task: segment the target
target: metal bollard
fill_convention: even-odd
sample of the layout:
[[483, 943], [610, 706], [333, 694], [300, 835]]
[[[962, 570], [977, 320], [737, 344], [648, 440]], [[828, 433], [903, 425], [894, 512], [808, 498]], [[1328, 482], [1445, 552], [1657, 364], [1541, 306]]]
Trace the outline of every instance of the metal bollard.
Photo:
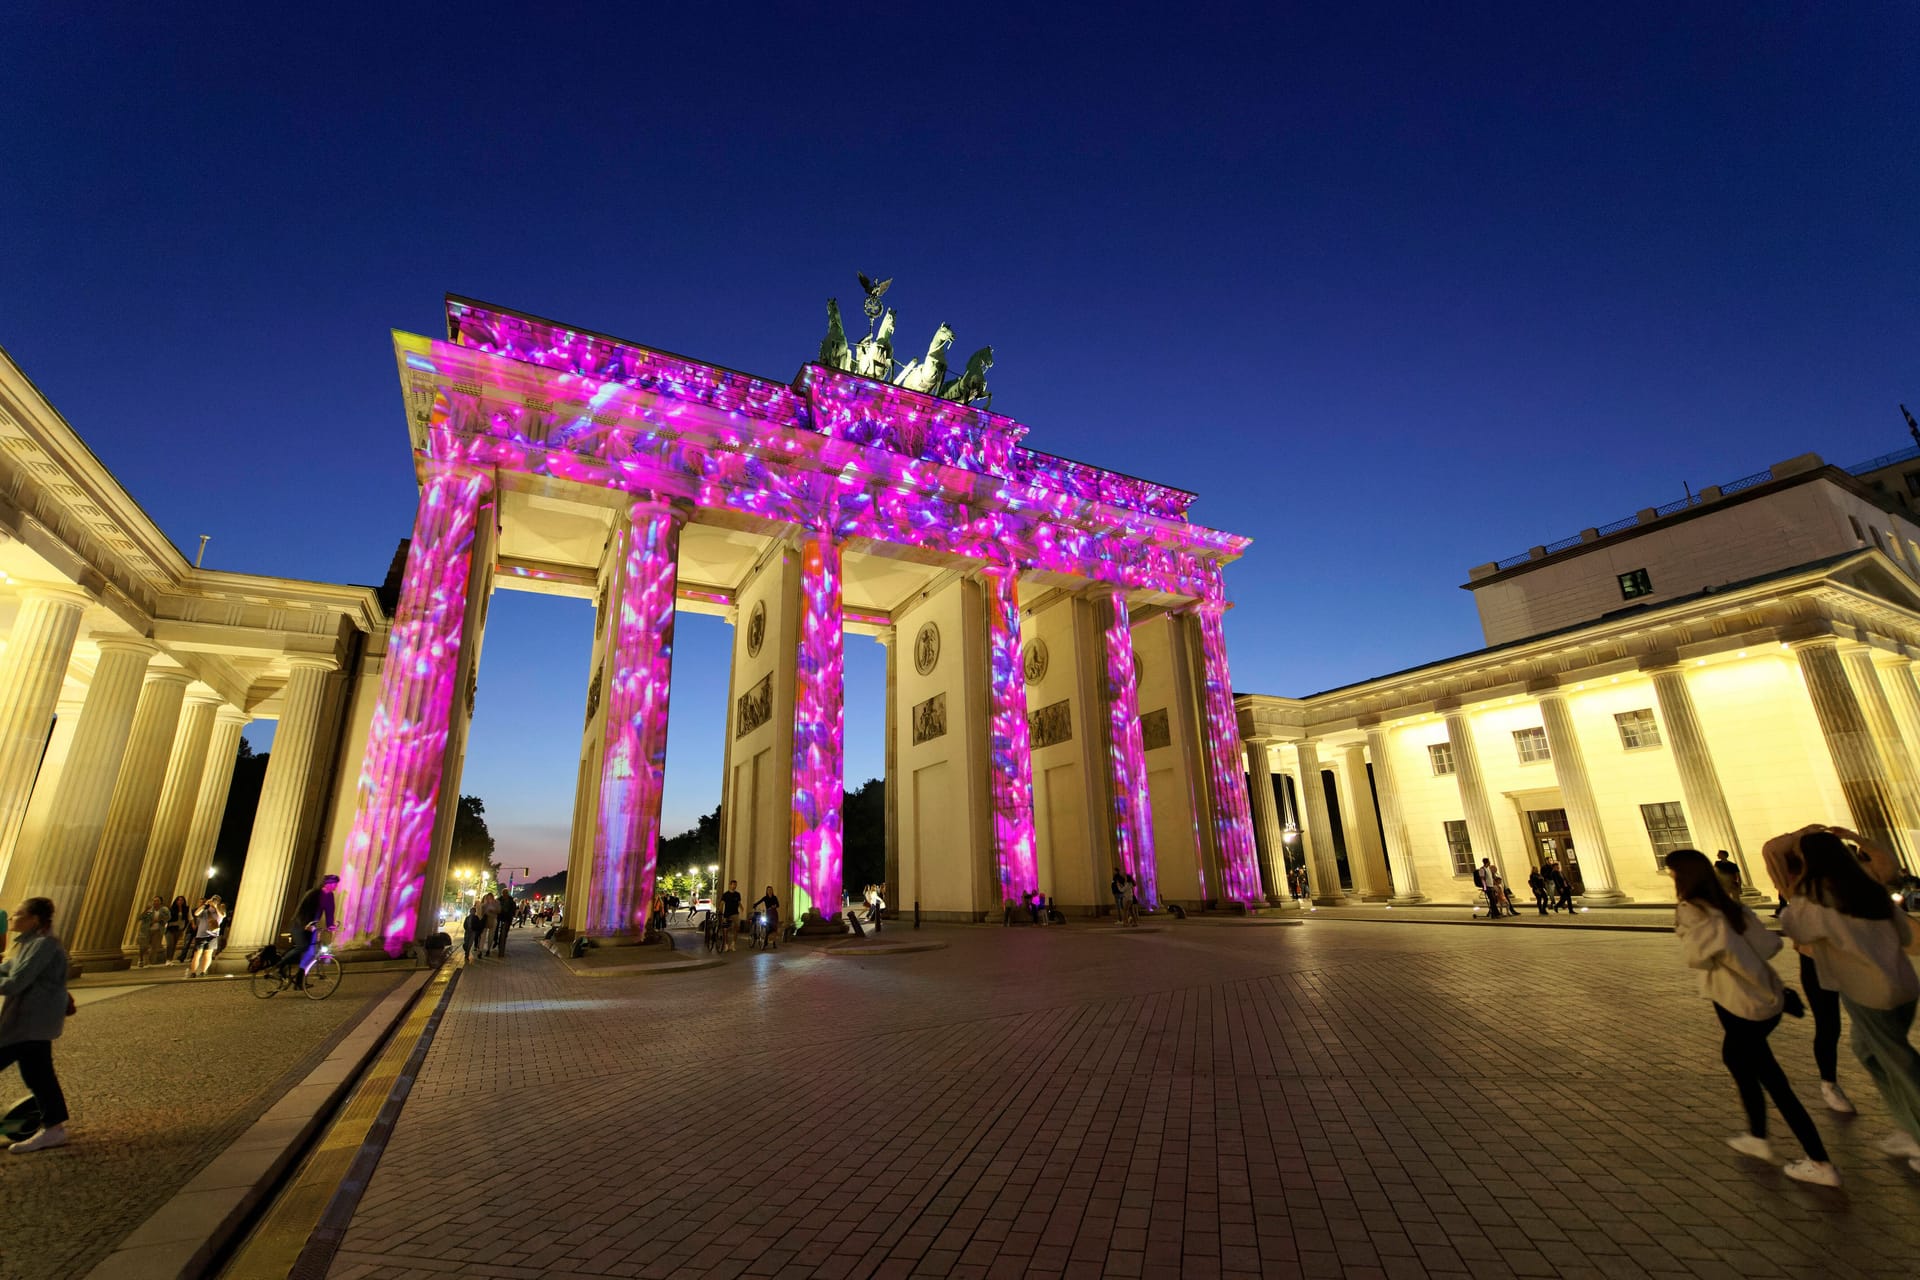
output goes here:
[[917, 931], [920, 927], [921, 922], [920, 915], [920, 903], [916, 898], [913, 908], [913, 928]]

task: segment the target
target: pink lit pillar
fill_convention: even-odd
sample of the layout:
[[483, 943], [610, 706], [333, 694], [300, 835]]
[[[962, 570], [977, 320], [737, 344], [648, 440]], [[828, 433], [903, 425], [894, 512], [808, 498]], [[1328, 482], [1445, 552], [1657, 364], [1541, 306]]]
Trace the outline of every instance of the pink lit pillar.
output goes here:
[[609, 604], [616, 612], [609, 624], [605, 724], [585, 931], [598, 936], [642, 934], [655, 883], [667, 743], [678, 547], [684, 512], [654, 502], [635, 503], [621, 538]]
[[1195, 606], [1202, 642], [1203, 751], [1214, 805], [1217, 845], [1223, 870], [1222, 899], [1254, 905], [1263, 901], [1253, 836], [1252, 821], [1224, 639], [1222, 602], [1208, 599]]
[[1108, 596], [1104, 646], [1108, 687], [1109, 757], [1115, 848], [1120, 869], [1135, 877], [1139, 898], [1150, 906], [1158, 905], [1152, 814], [1138, 710], [1137, 683], [1126, 588], [1113, 587]]
[[990, 566], [983, 571], [986, 595], [991, 704], [989, 730], [990, 806], [994, 849], [1003, 901], [1018, 902], [1039, 889], [1027, 701], [1021, 649], [1016, 570], [1010, 566]]
[[413, 937], [432, 849], [434, 825], [452, 714], [478, 519], [492, 482], [489, 472], [428, 458], [399, 602], [382, 668], [381, 687], [358, 785], [358, 808], [344, 851], [339, 890], [341, 937], [380, 947], [395, 955]]
[[801, 545], [801, 614], [795, 679], [790, 860], [794, 890], [793, 915], [796, 920], [811, 906], [829, 918], [839, 913], [842, 882], [844, 769], [844, 690], [841, 555], [828, 527], [808, 531]]

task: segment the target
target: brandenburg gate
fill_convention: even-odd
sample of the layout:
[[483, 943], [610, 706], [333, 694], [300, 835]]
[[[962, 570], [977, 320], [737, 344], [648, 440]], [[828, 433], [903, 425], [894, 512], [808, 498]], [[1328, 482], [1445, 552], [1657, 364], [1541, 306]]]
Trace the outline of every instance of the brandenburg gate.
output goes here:
[[834, 306], [828, 342], [788, 385], [475, 302], [450, 297], [446, 341], [402, 333], [394, 340], [421, 494], [387, 649], [367, 695], [354, 820], [336, 859], [343, 877], [344, 936], [393, 951], [436, 928], [490, 594], [496, 586], [591, 598], [597, 609], [569, 863], [565, 925], [593, 937], [639, 936], [655, 886], [676, 611], [719, 613], [734, 623], [723, 806], [724, 871], [752, 892], [771, 882], [795, 915], [838, 913], [842, 893], [843, 643], [849, 630], [887, 643], [888, 871], [896, 900], [935, 918], [981, 919], [1041, 892], [1068, 911], [1098, 907], [1114, 867], [1134, 875], [1146, 900], [1229, 906], [1263, 901], [1223, 634], [1224, 570], [1249, 541], [1187, 522], [1192, 494], [1025, 448], [1026, 426], [984, 408], [986, 349], [952, 383], [944, 380], [945, 325], [928, 356], [890, 380], [893, 312], [851, 352]]

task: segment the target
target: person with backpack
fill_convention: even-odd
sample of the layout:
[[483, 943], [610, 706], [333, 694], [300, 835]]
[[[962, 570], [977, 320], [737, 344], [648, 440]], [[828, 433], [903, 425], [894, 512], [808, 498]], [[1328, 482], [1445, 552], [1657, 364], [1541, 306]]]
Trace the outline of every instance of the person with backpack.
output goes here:
[[1788, 1163], [1782, 1171], [1792, 1180], [1832, 1187], [1840, 1181], [1818, 1132], [1772, 1052], [1767, 1040], [1787, 1009], [1786, 988], [1768, 960], [1782, 948], [1781, 940], [1748, 909], [1730, 897], [1708, 858], [1698, 850], [1680, 849], [1669, 853], [1664, 860], [1673, 877], [1677, 906], [1675, 927], [1688, 967], [1701, 971], [1700, 993], [1712, 1001], [1723, 1031], [1722, 1058], [1735, 1083], [1748, 1118], [1748, 1131], [1728, 1138], [1726, 1143], [1744, 1155], [1771, 1161], [1771, 1147], [1767, 1139], [1765, 1097], [1769, 1095], [1805, 1151], [1805, 1158]]
[[519, 905], [508, 890], [503, 890], [496, 902], [497, 916], [494, 928], [493, 946], [500, 956], [504, 958], [507, 938], [519, 911]]
[[[1781, 917], [1781, 929], [1814, 961], [1821, 986], [1836, 991], [1852, 1025], [1851, 1047], [1882, 1095], [1897, 1128], [1878, 1145], [1888, 1154], [1904, 1158], [1920, 1173], [1920, 1057], [1908, 1039], [1920, 998], [1920, 978], [1907, 954], [1917, 946], [1915, 931], [1880, 880], [1867, 869], [1878, 850], [1845, 828], [1811, 827], [1792, 834], [1800, 875], [1784, 887], [1788, 903]], [[1785, 859], [1772, 841], [1767, 852], [1770, 869]]]
[[40, 1109], [40, 1128], [34, 1134], [9, 1146], [11, 1153], [22, 1154], [66, 1145], [69, 1111], [52, 1061], [52, 1042], [62, 1034], [65, 1019], [76, 1011], [67, 987], [68, 961], [63, 944], [52, 932], [54, 904], [45, 896], [26, 899], [13, 913], [9, 922], [16, 936], [9, 955], [0, 962], [0, 1069], [18, 1064], [22, 1078]]

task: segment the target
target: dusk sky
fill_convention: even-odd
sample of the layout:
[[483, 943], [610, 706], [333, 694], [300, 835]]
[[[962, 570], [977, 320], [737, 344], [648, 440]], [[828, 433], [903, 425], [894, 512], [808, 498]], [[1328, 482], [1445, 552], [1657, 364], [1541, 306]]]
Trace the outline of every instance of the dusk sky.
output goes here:
[[[1910, 444], [1896, 405], [1919, 405], [1920, 9], [1910, 3], [1545, 6], [1430, 5], [1061, 7], [895, 6], [868, 15], [824, 6], [460, 6], [457, 20], [414, 21], [409, 7], [71, 5], [28, 1], [0, 18], [0, 342], [177, 545], [211, 533], [210, 568], [377, 584], [412, 519], [415, 494], [389, 329], [441, 334], [448, 290], [783, 380], [816, 354], [829, 295], [857, 314], [856, 270], [893, 278], [903, 358], [947, 321], [962, 352], [992, 343], [994, 408], [1030, 425], [1029, 445], [1198, 491], [1193, 519], [1255, 540], [1229, 575], [1229, 654], [1237, 690], [1301, 695], [1479, 646], [1466, 569], [1811, 450], [1843, 465]], [[549, 871], [563, 863], [591, 641], [588, 604], [505, 592], [495, 597], [464, 790], [483, 796], [505, 862]], [[680, 617], [665, 830], [682, 830], [719, 798], [727, 629], [719, 619]], [[881, 773], [882, 649], [848, 638], [848, 781]]]

